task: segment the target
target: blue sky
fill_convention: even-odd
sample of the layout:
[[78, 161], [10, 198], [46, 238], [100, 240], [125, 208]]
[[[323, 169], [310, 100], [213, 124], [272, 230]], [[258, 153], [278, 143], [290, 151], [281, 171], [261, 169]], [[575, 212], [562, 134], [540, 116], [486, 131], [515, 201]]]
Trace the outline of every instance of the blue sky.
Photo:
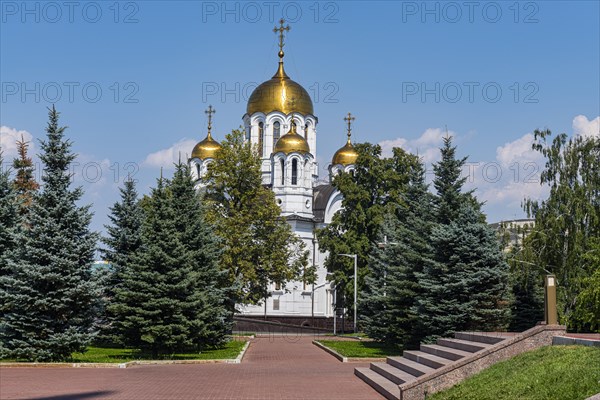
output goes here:
[[118, 198], [117, 188], [129, 171], [135, 171], [142, 192], [146, 192], [163, 165], [168, 169], [179, 152], [190, 152], [192, 144], [206, 136], [205, 108], [211, 103], [217, 111], [213, 131], [217, 139], [240, 124], [251, 89], [274, 74], [277, 64], [277, 37], [271, 30], [281, 16], [286, 17], [292, 28], [286, 40], [286, 72], [310, 92], [318, 119], [318, 155], [322, 179], [332, 154], [345, 142], [344, 116], [349, 110], [355, 115], [354, 140], [381, 143], [386, 151], [396, 144], [423, 155], [428, 164], [435, 160], [445, 125], [456, 138], [459, 155], [469, 155], [471, 176], [469, 184], [486, 203], [485, 210], [490, 221], [524, 216], [519, 205], [523, 196], [544, 196], [534, 178], [542, 166], [540, 158], [529, 150], [532, 131], [538, 127], [571, 134], [598, 134], [600, 109], [600, 10], [598, 1], [482, 2], [373, 2], [359, 1], [321, 2], [202, 2], [198, 1], [50, 2], [1, 1], [0, 60], [2, 145], [8, 158], [14, 153], [14, 138], [21, 133], [34, 140], [33, 151], [38, 151], [47, 117], [46, 107], [54, 101], [80, 158], [74, 179], [86, 188], [85, 202], [94, 202], [94, 230], [106, 223], [107, 207]]

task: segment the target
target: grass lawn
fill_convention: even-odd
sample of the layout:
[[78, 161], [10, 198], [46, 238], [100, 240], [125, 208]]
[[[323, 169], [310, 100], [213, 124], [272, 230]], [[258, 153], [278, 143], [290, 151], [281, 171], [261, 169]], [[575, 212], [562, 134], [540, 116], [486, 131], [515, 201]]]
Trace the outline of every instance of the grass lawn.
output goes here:
[[355, 341], [347, 340], [343, 341], [335, 340], [319, 340], [318, 342], [334, 350], [345, 357], [367, 357], [380, 358], [388, 356], [394, 356], [402, 354], [402, 350], [396, 347], [391, 347], [377, 342], [367, 341]]
[[[155, 359], [149, 354], [145, 354], [133, 349], [107, 348], [90, 346], [85, 353], [73, 353], [72, 359], [67, 362], [86, 363], [121, 363], [138, 360], [150, 360]], [[163, 355], [158, 359], [177, 360], [184, 360], [188, 359], [199, 360], [224, 359], [233, 359], [237, 357], [246, 343], [245, 341], [233, 340], [226, 343], [223, 348], [205, 350], [200, 353], [187, 353], [168, 355]], [[16, 360], [3, 360], [0, 362], [13, 362]]]
[[572, 400], [582, 400], [600, 392], [600, 349], [582, 346], [548, 346], [530, 352], [524, 353], [513, 358], [496, 364], [456, 386], [445, 391], [432, 395], [428, 400], [544, 400], [549, 399]]

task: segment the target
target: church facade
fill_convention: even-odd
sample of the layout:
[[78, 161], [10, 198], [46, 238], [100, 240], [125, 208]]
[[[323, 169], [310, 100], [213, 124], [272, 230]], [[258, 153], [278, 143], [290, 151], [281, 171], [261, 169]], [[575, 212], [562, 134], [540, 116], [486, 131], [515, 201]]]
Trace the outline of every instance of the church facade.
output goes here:
[[[305, 319], [310, 317], [321, 318], [333, 317], [334, 287], [328, 280], [324, 262], [328, 254], [320, 251], [315, 232], [330, 223], [333, 216], [342, 206], [342, 196], [331, 184], [332, 177], [341, 171], [353, 170], [357, 154], [351, 142], [351, 123], [354, 118], [349, 114], [345, 119], [348, 125], [346, 144], [333, 155], [329, 169], [329, 183], [323, 183], [318, 180], [317, 148], [318, 138], [318, 119], [314, 112], [312, 100], [305, 89], [286, 74], [284, 67], [284, 32], [289, 30], [282, 20], [274, 30], [279, 36], [279, 63], [275, 74], [256, 88], [251, 95], [242, 118], [245, 127], [246, 139], [256, 146], [262, 160], [262, 183], [273, 191], [281, 212], [297, 236], [301, 238], [310, 254], [309, 261], [316, 269], [317, 280], [313, 285], [302, 282], [289, 282], [284, 288], [272, 283], [270, 289], [271, 295], [265, 304], [258, 306], [247, 306], [242, 308], [242, 315], [250, 317], [265, 316], [272, 320], [288, 321], [294, 318]], [[208, 165], [214, 160], [220, 145], [212, 136], [212, 106], [207, 111], [209, 121], [207, 137], [193, 148], [189, 162], [198, 186], [202, 186], [202, 178], [206, 173]]]

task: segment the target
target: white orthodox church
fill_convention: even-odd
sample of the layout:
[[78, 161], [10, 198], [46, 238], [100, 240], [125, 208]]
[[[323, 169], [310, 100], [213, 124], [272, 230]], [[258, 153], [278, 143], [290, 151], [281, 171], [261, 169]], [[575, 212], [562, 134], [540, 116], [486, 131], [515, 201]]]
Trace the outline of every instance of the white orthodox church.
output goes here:
[[[342, 200], [341, 194], [331, 185], [332, 177], [341, 171], [353, 170], [357, 154], [351, 142], [351, 123], [354, 118], [349, 114], [345, 119], [348, 125], [347, 143], [333, 155], [329, 171], [329, 184], [318, 183], [318, 165], [316, 161], [318, 136], [317, 129], [318, 119], [314, 112], [312, 101], [307, 91], [287, 75], [284, 69], [283, 35], [288, 29], [281, 20], [281, 26], [274, 29], [279, 35], [279, 65], [274, 76], [257, 87], [250, 96], [243, 119], [247, 140], [258, 147], [262, 162], [262, 183], [273, 190], [282, 214], [291, 226], [294, 233], [302, 239], [310, 253], [309, 260], [316, 267], [317, 279], [314, 285], [301, 282], [290, 282], [284, 288], [273, 284], [266, 305], [245, 307], [242, 311], [244, 317], [265, 317], [276, 321], [300, 324], [309, 318], [333, 318], [333, 287], [327, 280], [327, 272], [323, 263], [328, 254], [320, 252], [315, 231], [329, 224], [334, 214], [341, 208]], [[213, 109], [208, 107], [208, 136], [194, 147], [189, 162], [199, 186], [220, 145], [212, 136], [211, 130], [212, 126], [211, 120]]]

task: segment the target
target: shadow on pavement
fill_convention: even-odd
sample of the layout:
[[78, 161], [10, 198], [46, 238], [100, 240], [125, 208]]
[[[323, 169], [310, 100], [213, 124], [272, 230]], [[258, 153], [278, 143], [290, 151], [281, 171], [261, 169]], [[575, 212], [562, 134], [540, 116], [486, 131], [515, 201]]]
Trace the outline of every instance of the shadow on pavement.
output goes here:
[[71, 394], [60, 395], [39, 397], [30, 398], [30, 400], [66, 400], [87, 399], [102, 398], [102, 397], [114, 395], [117, 392], [113, 391], [94, 391], [90, 392], [87, 392]]

